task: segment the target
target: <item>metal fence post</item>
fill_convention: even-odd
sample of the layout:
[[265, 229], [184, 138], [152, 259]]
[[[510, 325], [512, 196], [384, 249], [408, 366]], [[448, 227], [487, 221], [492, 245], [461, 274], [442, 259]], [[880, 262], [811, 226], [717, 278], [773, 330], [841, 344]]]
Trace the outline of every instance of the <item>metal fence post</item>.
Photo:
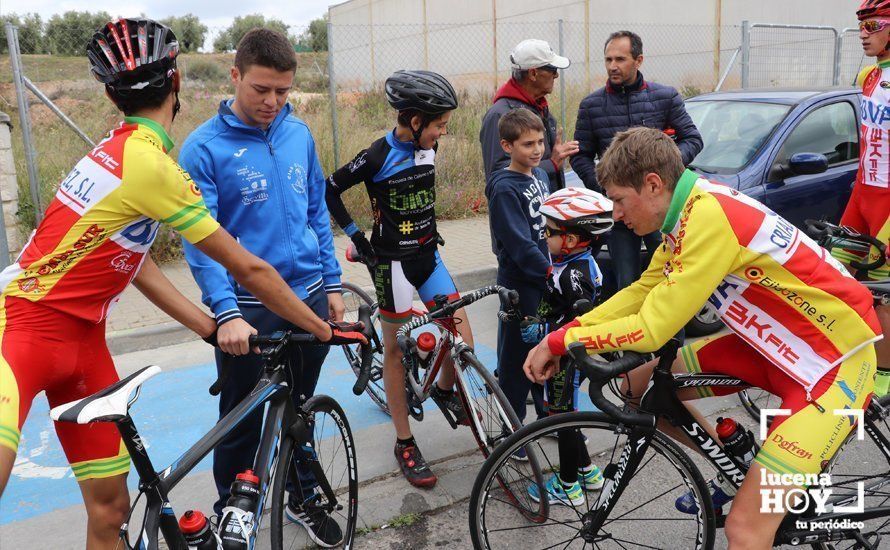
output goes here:
[[741, 62], [741, 88], [748, 88], [749, 74], [750, 48], [750, 22], [747, 20], [743, 20], [742, 23], [741, 34], [742, 32], [740, 48], [742, 57]]
[[[3, 186], [0, 182], [0, 270], [5, 269], [10, 263], [9, 239], [7, 234], [4, 209], [3, 208], [3, 195], [2, 190]], [[6, 113], [0, 112], [0, 133], [4, 134], [0, 138], [0, 155], [3, 155], [5, 150], [9, 160], [12, 161], [12, 154], [11, 150], [7, 149], [5, 143], [9, 143], [11, 147], [11, 123], [9, 117]], [[14, 162], [9, 170], [14, 174], [15, 171]], [[0, 178], [3, 178], [4, 170], [0, 169]]]
[[832, 85], [837, 86], [839, 85], [841, 66], [841, 57], [843, 42], [843, 30], [839, 34], [836, 30], [835, 44], [834, 67], [832, 78]]
[[329, 92], [331, 107], [331, 115], [334, 163], [332, 171], [336, 169], [340, 166], [339, 157], [339, 143], [338, 122], [336, 85], [334, 69], [333, 29], [330, 18], [327, 24], [328, 54], [328, 68]]
[[[564, 74], [563, 77], [559, 79], [560, 83], [561, 126], [564, 133], [566, 128], [566, 104], [565, 81]], [[564, 34], [563, 19], [558, 19], [558, 26], [559, 48], [559, 55], [564, 57]]]
[[17, 104], [22, 131], [23, 143], [28, 173], [31, 197], [35, 213], [36, 223], [41, 221], [43, 213], [40, 203], [39, 184], [36, 161], [36, 153], [33, 148], [29, 111], [23, 78], [17, 32], [17, 28], [7, 21], [5, 28], [10, 58], [13, 74], [13, 80], [16, 92]]

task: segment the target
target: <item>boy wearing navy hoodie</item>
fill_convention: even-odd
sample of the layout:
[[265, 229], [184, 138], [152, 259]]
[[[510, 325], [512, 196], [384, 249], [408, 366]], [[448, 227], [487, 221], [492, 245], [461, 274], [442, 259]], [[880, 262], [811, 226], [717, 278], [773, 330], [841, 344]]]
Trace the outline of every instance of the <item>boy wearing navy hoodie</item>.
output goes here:
[[[523, 317], [534, 315], [543, 295], [550, 259], [544, 231], [545, 221], [539, 210], [545, 198], [550, 192], [550, 181], [539, 165], [544, 154], [544, 129], [541, 119], [526, 109], [515, 109], [501, 116], [498, 126], [501, 146], [511, 158], [510, 164], [502, 169], [492, 171], [488, 178], [485, 193], [488, 200], [490, 229], [498, 262], [497, 284], [519, 292], [519, 304]], [[531, 388], [537, 416], [544, 417], [543, 390], [541, 385], [533, 384], [523, 375], [522, 366], [532, 346], [523, 342], [519, 321], [501, 322], [499, 323], [497, 347], [499, 384], [520, 420], [524, 420], [526, 412], [526, 399]]]

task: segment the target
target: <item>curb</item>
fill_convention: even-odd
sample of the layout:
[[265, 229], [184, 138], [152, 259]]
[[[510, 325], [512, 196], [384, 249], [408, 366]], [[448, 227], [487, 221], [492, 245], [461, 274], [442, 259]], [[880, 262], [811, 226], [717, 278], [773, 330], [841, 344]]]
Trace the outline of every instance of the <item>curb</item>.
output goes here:
[[[154, 325], [111, 332], [106, 335], [107, 345], [112, 355], [116, 355], [200, 340], [195, 334], [185, 327], [175, 322], [169, 322]], [[485, 267], [465, 271], [454, 275], [455, 284], [459, 290], [464, 291], [474, 289], [494, 283], [496, 276], [496, 267]], [[373, 295], [373, 288], [364, 288]]]

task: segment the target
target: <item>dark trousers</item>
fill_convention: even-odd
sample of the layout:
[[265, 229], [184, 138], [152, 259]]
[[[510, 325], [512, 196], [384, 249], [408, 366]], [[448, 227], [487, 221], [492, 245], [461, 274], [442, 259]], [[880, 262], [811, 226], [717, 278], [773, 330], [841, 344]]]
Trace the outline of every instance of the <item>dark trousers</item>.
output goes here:
[[[625, 288], [637, 280], [648, 265], [657, 247], [661, 245], [662, 239], [661, 233], [657, 231], [642, 237], [635, 234], [621, 222], [616, 222], [607, 237], [609, 251], [613, 264], [613, 269], [616, 286], [616, 291]], [[641, 241], [645, 241], [647, 250], [644, 266], [640, 260]]]
[[[264, 408], [260, 406], [230, 432], [214, 450], [213, 471], [219, 497], [214, 506], [215, 513], [220, 514], [230, 494], [230, 487], [237, 474], [252, 468], [261, 436]], [[245, 356], [229, 356], [217, 350], [216, 355], [217, 368], [225, 364], [230, 370], [230, 376], [220, 395], [219, 410], [221, 419], [249, 395], [262, 374], [262, 361], [260, 356], [251, 352]], [[303, 401], [314, 394], [321, 367], [329, 350], [328, 346], [313, 345], [293, 347], [289, 357], [289, 363], [295, 386], [293, 390], [294, 406], [299, 407]], [[245, 320], [261, 334], [268, 334], [280, 330], [293, 330], [301, 332], [297, 327], [262, 306], [252, 307], [242, 306], [241, 310]], [[322, 319], [328, 318], [328, 298], [322, 289], [311, 294], [304, 302]], [[311, 472], [302, 472], [298, 469], [304, 497], [310, 496], [316, 484]]]
[[[541, 418], [545, 416], [543, 386], [531, 382], [525, 375], [522, 368], [528, 354], [535, 345], [526, 343], [522, 340], [519, 321], [504, 322], [499, 320], [497, 341], [498, 373], [498, 383], [517, 415], [520, 421], [524, 421], [526, 414], [526, 398], [531, 390], [537, 417]], [[504, 277], [498, 273], [497, 284], [515, 290], [519, 293], [519, 306], [523, 316], [535, 316], [542, 297], [544, 280], [538, 286]]]

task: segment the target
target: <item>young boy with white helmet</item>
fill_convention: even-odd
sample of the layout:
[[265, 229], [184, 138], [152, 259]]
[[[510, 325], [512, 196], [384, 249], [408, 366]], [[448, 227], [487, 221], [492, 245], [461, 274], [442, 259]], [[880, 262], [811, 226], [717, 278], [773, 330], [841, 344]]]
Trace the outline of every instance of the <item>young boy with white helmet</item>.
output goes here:
[[[544, 230], [551, 259], [544, 294], [537, 311], [537, 318], [529, 317], [522, 324], [522, 340], [529, 344], [536, 344], [549, 332], [572, 320], [583, 311], [575, 311], [575, 303], [585, 299], [593, 305], [602, 282], [602, 276], [592, 254], [602, 237], [613, 226], [611, 201], [594, 191], [584, 188], [566, 188], [550, 194], [539, 209], [546, 220]], [[545, 485], [550, 504], [578, 506], [585, 502], [584, 492], [601, 488], [604, 480], [600, 471], [591, 461], [582, 434], [577, 430], [562, 430], [557, 433], [560, 469]], [[547, 381], [545, 406], [548, 414], [552, 415], [577, 410], [577, 395], [580, 384], [580, 374], [577, 370], [572, 380], [567, 380], [566, 363], [569, 359], [564, 359], [559, 373]], [[533, 485], [529, 489], [530, 497], [536, 501], [541, 498], [539, 486]]]

